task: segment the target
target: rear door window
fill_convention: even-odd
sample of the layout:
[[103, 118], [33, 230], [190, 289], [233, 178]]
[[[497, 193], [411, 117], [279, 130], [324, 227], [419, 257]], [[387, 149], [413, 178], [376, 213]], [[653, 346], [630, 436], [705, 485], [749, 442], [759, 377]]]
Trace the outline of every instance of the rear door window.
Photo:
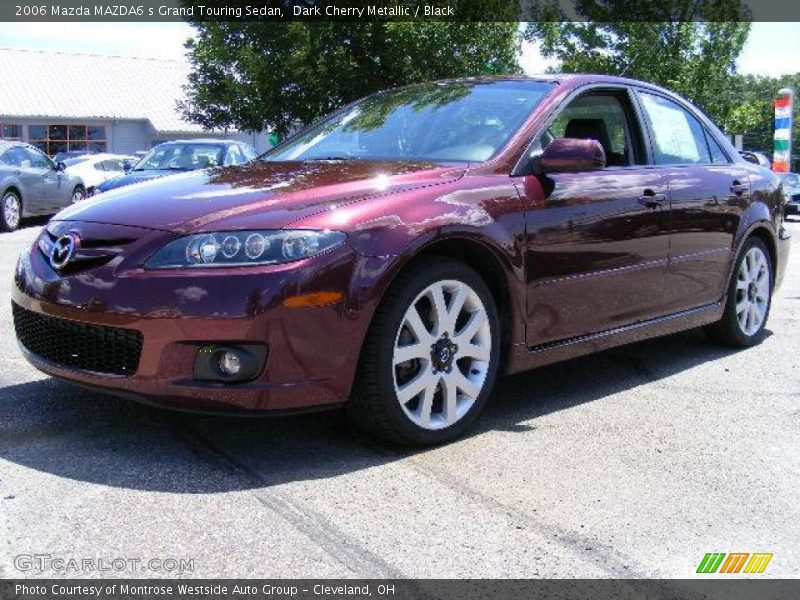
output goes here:
[[691, 164], [709, 164], [711, 160], [704, 129], [698, 120], [680, 105], [662, 96], [639, 91], [639, 94], [652, 137], [654, 158], [657, 165]]

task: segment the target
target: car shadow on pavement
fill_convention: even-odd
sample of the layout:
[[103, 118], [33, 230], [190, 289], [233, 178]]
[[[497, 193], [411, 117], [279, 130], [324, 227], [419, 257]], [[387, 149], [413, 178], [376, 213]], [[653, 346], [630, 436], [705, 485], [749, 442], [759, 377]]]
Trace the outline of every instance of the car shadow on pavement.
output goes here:
[[[60, 477], [122, 488], [189, 494], [201, 494], [266, 487], [287, 482], [328, 478], [373, 467], [429, 450], [397, 449], [352, 431], [340, 411], [275, 418], [243, 418], [198, 416], [171, 412], [96, 393], [48, 377], [37, 381], [4, 387], [0, 401], [0, 459]], [[524, 373], [500, 380], [492, 398], [469, 438], [493, 431], [534, 433], [539, 417], [652, 383], [676, 373], [735, 352], [710, 343], [700, 329], [611, 350]], [[15, 493], [5, 485], [9, 478], [0, 475], [0, 495]]]
[[38, 228], [44, 226], [48, 224], [51, 218], [50, 216], [37, 216], [35, 217], [30, 217], [26, 218], [21, 222], [19, 226], [19, 230], [22, 230], [32, 228]]

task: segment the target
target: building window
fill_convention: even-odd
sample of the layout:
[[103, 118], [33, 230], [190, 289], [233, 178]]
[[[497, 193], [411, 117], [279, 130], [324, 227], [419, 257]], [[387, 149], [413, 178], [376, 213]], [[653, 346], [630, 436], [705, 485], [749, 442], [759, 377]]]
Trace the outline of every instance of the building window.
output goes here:
[[0, 123], [0, 139], [11, 140], [21, 140], [21, 129], [22, 129], [20, 125], [8, 124]]
[[106, 147], [105, 127], [101, 125], [29, 125], [28, 130], [29, 142], [51, 156], [60, 152], [73, 151], [96, 152], [106, 152]]

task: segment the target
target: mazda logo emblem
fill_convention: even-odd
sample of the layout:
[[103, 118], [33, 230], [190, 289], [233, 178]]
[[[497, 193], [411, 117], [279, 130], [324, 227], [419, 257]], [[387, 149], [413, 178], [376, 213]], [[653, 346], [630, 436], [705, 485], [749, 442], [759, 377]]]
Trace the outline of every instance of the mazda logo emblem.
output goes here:
[[71, 234], [67, 234], [60, 237], [54, 242], [54, 246], [50, 255], [50, 262], [53, 268], [58, 269], [62, 268], [69, 262], [73, 255], [76, 247], [76, 240], [75, 236]]

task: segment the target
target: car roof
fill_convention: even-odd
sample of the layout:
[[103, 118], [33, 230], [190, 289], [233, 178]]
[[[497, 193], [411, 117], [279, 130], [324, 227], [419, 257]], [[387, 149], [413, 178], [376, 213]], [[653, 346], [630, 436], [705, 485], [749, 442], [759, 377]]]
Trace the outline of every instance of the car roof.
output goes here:
[[130, 155], [119, 154], [111, 153], [87, 153], [80, 156], [85, 157], [89, 160], [93, 160], [120, 159], [124, 159], [137, 158]]
[[159, 146], [163, 145], [184, 144], [191, 143], [195, 144], [224, 145], [228, 145], [239, 144], [240, 142], [236, 140], [224, 140], [209, 138], [200, 138], [196, 139], [192, 139], [170, 140], [157, 145]]
[[0, 152], [12, 147], [20, 147], [33, 148], [39, 151], [39, 149], [29, 143], [18, 140], [0, 140]]
[[585, 73], [548, 73], [544, 74], [516, 75], [490, 75], [438, 80], [436, 83], [455, 83], [517, 81], [546, 82], [558, 84], [569, 84], [576, 87], [587, 84], [611, 84], [643, 87], [661, 91], [669, 95], [676, 95], [676, 93], [670, 90], [649, 82], [619, 76]]

